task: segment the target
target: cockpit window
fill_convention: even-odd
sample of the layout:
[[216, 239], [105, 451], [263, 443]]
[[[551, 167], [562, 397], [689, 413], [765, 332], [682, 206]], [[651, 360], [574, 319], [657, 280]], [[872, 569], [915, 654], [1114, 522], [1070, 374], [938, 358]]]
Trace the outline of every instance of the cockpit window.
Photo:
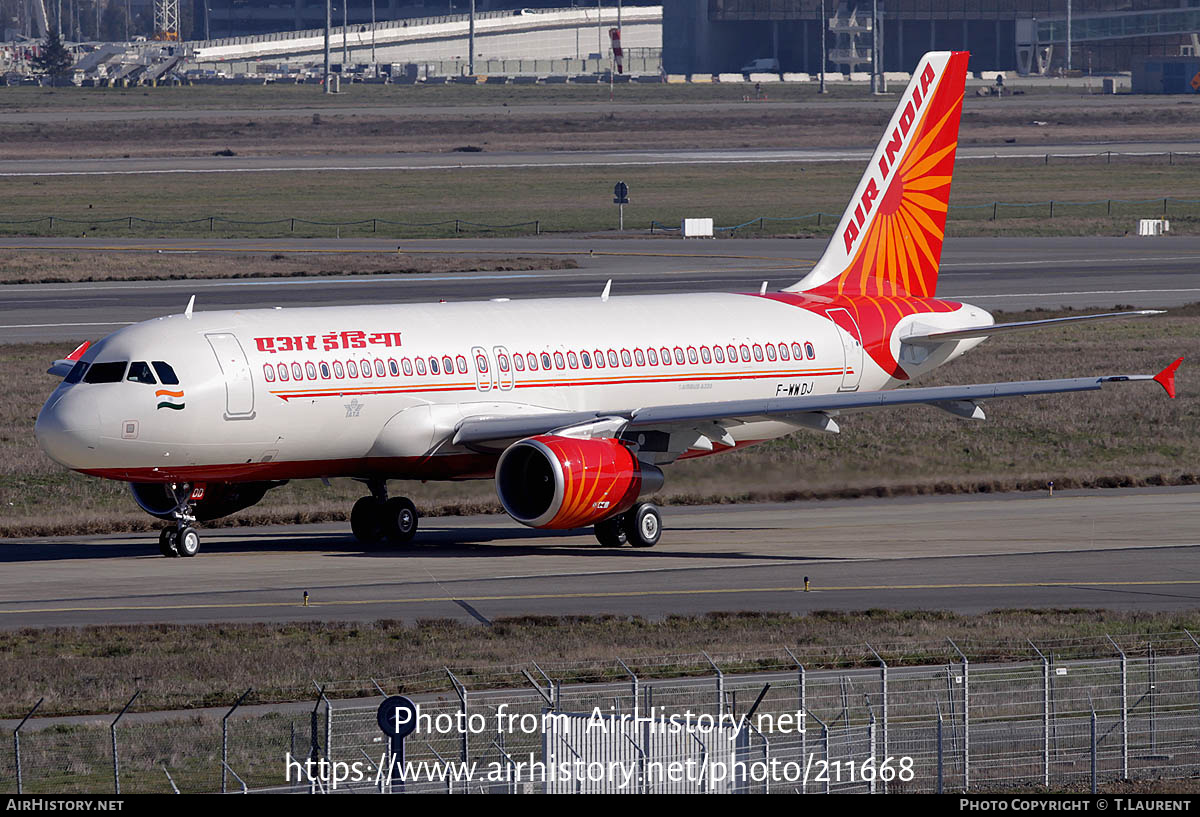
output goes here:
[[123, 378], [127, 366], [127, 362], [106, 362], [102, 363], [94, 363], [87, 372], [83, 381], [90, 384], [120, 382]]
[[74, 384], [81, 381], [87, 369], [89, 364], [82, 361], [77, 361], [65, 379], [65, 383], [70, 384]]
[[177, 385], [179, 381], [173, 369], [168, 363], [161, 361], [153, 361], [152, 364], [158, 375], [159, 381], [164, 385]]
[[130, 366], [126, 380], [153, 385], [158, 384], [150, 367], [146, 362], [140, 361], [134, 361]]

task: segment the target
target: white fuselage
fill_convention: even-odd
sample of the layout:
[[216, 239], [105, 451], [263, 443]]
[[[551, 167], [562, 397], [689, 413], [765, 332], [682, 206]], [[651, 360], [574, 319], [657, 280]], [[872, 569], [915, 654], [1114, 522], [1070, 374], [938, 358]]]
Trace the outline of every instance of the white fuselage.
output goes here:
[[[453, 479], [491, 476], [495, 459], [449, 444], [455, 426], [466, 417], [588, 411], [891, 388], [901, 383], [863, 350], [873, 339], [818, 312], [750, 294], [676, 295], [231, 311], [169, 316], [124, 328], [92, 346], [82, 358], [84, 363], [166, 361], [178, 375], [178, 385], [133, 381], [63, 383], [46, 403], [36, 426], [39, 439], [49, 455], [72, 469], [127, 481], [228, 481], [335, 476]], [[986, 312], [965, 304], [946, 311], [914, 313], [892, 326], [884, 344], [898, 357], [901, 332], [912, 323], [944, 330], [991, 321]], [[776, 421], [743, 423], [729, 432], [739, 445], [793, 432], [798, 426]], [[979, 342], [966, 340], [917, 365], [904, 365], [907, 374], [918, 376]]]

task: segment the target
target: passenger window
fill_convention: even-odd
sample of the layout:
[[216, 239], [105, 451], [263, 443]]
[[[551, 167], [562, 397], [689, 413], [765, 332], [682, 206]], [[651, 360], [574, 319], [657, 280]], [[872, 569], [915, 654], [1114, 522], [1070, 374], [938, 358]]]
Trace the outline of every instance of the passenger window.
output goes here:
[[335, 377], [340, 379], [344, 378], [345, 371], [341, 362], [335, 361], [333, 365], [333, 369]]
[[549, 353], [541, 353], [541, 365], [544, 370], [549, 370], [551, 367], [551, 359]]
[[815, 359], [815, 350], [813, 344], [810, 342], [806, 342], [805, 347], [806, 354], [809, 359]]
[[725, 356], [723, 348], [719, 346], [715, 346], [713, 349], [714, 358], [717, 363], [725, 363]]
[[372, 377], [372, 368], [370, 362], [366, 360], [362, 360], [360, 363], [360, 369], [362, 376], [367, 377]]
[[632, 366], [632, 359], [628, 350], [621, 350], [621, 360], [623, 365], [627, 367]]
[[768, 344], [765, 348], [766, 353], [768, 360], [772, 361], [776, 361], [776, 351], [774, 345]]
[[684, 352], [680, 347], [674, 347], [674, 355], [676, 363], [682, 365], [685, 361]]
[[560, 370], [565, 367], [565, 363], [563, 355], [561, 352], [555, 352], [554, 355], [554, 359], [555, 367]]
[[533, 353], [527, 353], [527, 357], [528, 367], [530, 371], [534, 371], [538, 370], [538, 357]]
[[403, 358], [401, 362], [403, 371], [406, 376], [412, 376], [413, 372], [412, 362], [407, 358]]
[[289, 371], [287, 365], [280, 363], [277, 367], [279, 378], [277, 378], [281, 381], [285, 381], [289, 380]]
[[104, 363], [96, 363], [92, 365], [84, 378], [84, 382], [91, 384], [121, 382], [127, 366], [127, 362], [106, 362]]
[[159, 382], [164, 385], [178, 385], [179, 381], [172, 367], [167, 363], [163, 361], [153, 361], [152, 365], [158, 376]]
[[322, 361], [319, 365], [320, 372], [323, 379], [329, 379], [331, 375], [331, 371], [328, 363]]
[[605, 357], [603, 352], [599, 350], [596, 350], [594, 356], [594, 361], [597, 368], [601, 368], [605, 367]]
[[804, 356], [802, 349], [799, 343], [792, 342], [791, 346], [792, 352], [794, 359], [799, 360], [803, 360]]
[[779, 355], [780, 359], [785, 361], [789, 360], [789, 353], [787, 344], [780, 342], [778, 346]]
[[[442, 364], [444, 373], [449, 375], [454, 373], [454, 364], [452, 358], [448, 356], [444, 356], [442, 359]], [[507, 360], [505, 360], [504, 370], [507, 370]]]
[[[499, 371], [507, 373], [509, 370], [509, 360], [507, 356], [503, 354], [497, 356]], [[447, 357], [444, 361], [448, 363], [449, 359]]]
[[[516, 371], [525, 371], [525, 359], [520, 353], [513, 355], [513, 366]], [[465, 365], [465, 364], [460, 364], [460, 372]]]
[[399, 376], [399, 369], [397, 361], [394, 359], [389, 359], [388, 364], [389, 370], [392, 376]]
[[648, 361], [652, 365], [658, 365], [658, 357], [656, 351], [652, 348], [647, 350]]
[[[424, 359], [418, 358], [415, 361], [416, 370], [418, 375], [424, 376], [426, 373], [426, 369]], [[484, 370], [486, 371], [486, 367]]]
[[645, 366], [645, 356], [643, 350], [639, 349], [634, 349], [634, 360], [638, 366]]
[[576, 352], [570, 351], [567, 355], [568, 366], [572, 369], [578, 368], [578, 356]]
[[762, 346], [758, 344], [754, 344], [753, 351], [754, 359], [759, 362], [763, 362], [764, 356]]
[[430, 357], [429, 360], [429, 369], [432, 374], [439, 374], [439, 365], [437, 357]]
[[381, 377], [386, 376], [386, 370], [385, 365], [381, 359], [375, 359], [374, 363], [376, 374]]
[[347, 373], [350, 378], [358, 378], [358, 371], [357, 362], [350, 360], [346, 362], [346, 367]]
[[317, 377], [317, 373], [315, 365], [311, 362], [308, 362], [305, 364], [305, 368], [308, 379], [315, 380]]
[[266, 382], [275, 382], [275, 371], [273, 366], [269, 363], [264, 365], [263, 372]]
[[303, 380], [303, 372], [302, 368], [299, 363], [292, 363], [292, 374], [294, 380]]
[[740, 345], [741, 360], [744, 362], [750, 362], [750, 351], [748, 346], [744, 344]]
[[130, 381], [147, 384], [156, 385], [157, 383], [149, 365], [145, 362], [139, 361], [134, 361], [130, 366], [126, 379]]
[[619, 365], [617, 353], [613, 350], [609, 350], [607, 354], [608, 356], [608, 362], [610, 366], [615, 367]]
[[711, 363], [712, 359], [710, 349], [706, 346], [702, 346], [700, 349], [701, 360], [702, 359], [704, 363]]
[[689, 347], [687, 350], [688, 359], [690, 363], [695, 364], [698, 362], [698, 358], [697, 351], [694, 347]]
[[728, 345], [726, 348], [729, 363], [736, 363], [738, 360], [738, 355], [736, 347], [732, 345]]
[[583, 368], [590, 369], [592, 365], [590, 356], [588, 352], [585, 351], [581, 353], [582, 364], [583, 363]]
[[[458, 355], [456, 358], [457, 369], [460, 374], [466, 374], [468, 371], [468, 366], [466, 358], [462, 355]], [[517, 369], [523, 369], [519, 355], [516, 357]]]
[[669, 349], [665, 347], [660, 347], [660, 354], [661, 360], [663, 365], [669, 365], [671, 361], [671, 354]]

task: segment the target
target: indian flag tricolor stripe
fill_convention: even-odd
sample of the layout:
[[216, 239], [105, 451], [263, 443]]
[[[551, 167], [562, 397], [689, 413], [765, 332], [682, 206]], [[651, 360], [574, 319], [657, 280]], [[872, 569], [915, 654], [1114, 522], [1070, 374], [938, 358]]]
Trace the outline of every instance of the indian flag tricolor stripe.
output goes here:
[[176, 410], [180, 410], [184, 408], [185, 404], [183, 400], [184, 394], [183, 390], [175, 391], [160, 389], [154, 393], [159, 400], [157, 407], [158, 409], [167, 408]]

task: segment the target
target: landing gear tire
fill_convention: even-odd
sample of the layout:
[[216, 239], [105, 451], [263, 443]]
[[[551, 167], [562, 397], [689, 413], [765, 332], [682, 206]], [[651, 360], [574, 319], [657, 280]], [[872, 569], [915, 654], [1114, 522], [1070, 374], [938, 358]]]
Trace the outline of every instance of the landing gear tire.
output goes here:
[[661, 516], [657, 508], [649, 503], [642, 503], [634, 507], [625, 517], [624, 527], [627, 532], [627, 538], [634, 547], [653, 547], [659, 540], [662, 533], [662, 523]]
[[624, 517], [618, 516], [596, 523], [594, 527], [594, 532], [599, 543], [605, 547], [621, 547], [625, 545], [628, 539], [624, 524]]
[[415, 506], [407, 497], [395, 497], [386, 501], [380, 510], [381, 514], [383, 532], [387, 539], [398, 545], [405, 545], [412, 541], [418, 529], [418, 514]]
[[178, 547], [179, 538], [176, 528], [172, 527], [165, 527], [160, 531], [159, 544], [161, 554], [165, 557], [179, 557]]
[[200, 542], [198, 532], [193, 528], [189, 526], [185, 526], [179, 530], [176, 536], [177, 543], [176, 548], [179, 556], [184, 557], [194, 557], [198, 552], [200, 548]]
[[383, 509], [386, 503], [381, 503], [372, 496], [367, 496], [359, 499], [353, 506], [350, 517], [350, 525], [355, 538], [363, 545], [372, 546], [377, 545], [383, 541], [385, 534]]

